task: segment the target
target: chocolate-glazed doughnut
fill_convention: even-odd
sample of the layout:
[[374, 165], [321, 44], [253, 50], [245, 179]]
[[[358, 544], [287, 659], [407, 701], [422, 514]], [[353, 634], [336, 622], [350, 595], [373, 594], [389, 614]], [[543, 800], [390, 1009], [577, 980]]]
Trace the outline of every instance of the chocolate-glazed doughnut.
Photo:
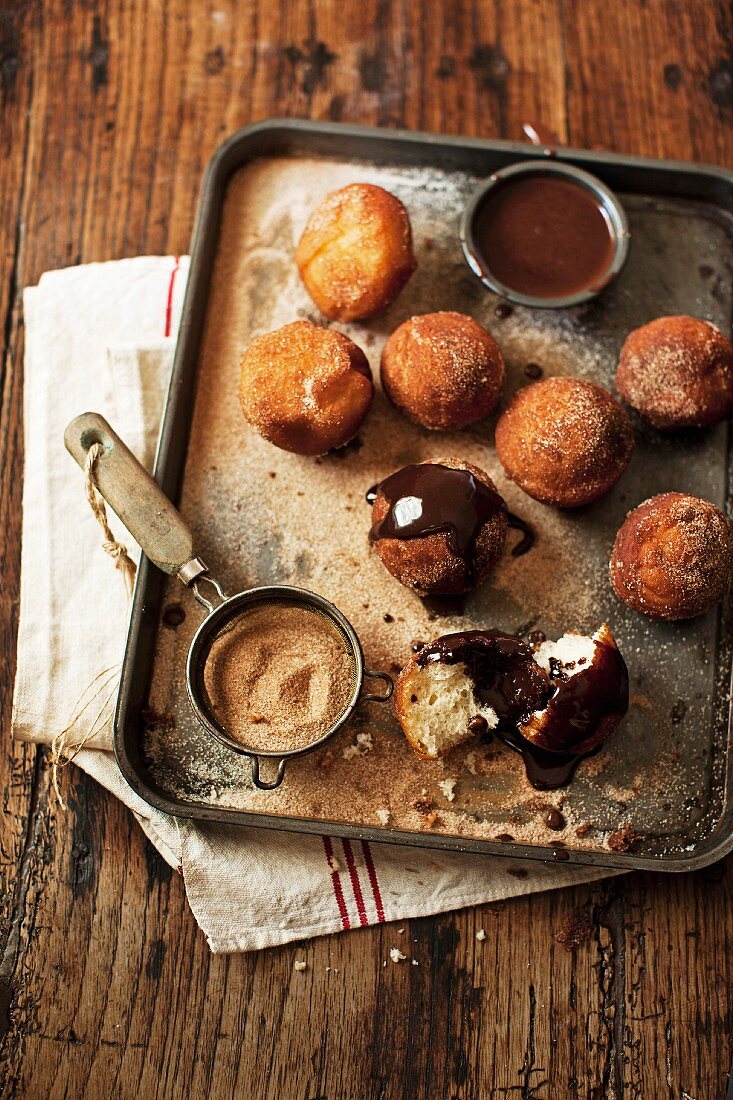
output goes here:
[[487, 473], [458, 459], [446, 459], [438, 463], [422, 463], [405, 467], [380, 483], [369, 495], [373, 502], [370, 540], [389, 573], [421, 595], [456, 595], [468, 591], [484, 579], [501, 554], [508, 525], [505, 504]]

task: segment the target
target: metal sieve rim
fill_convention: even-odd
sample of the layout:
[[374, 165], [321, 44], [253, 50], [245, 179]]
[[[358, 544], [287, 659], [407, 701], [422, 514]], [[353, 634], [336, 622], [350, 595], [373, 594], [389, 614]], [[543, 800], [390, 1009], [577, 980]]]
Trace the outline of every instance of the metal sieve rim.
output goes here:
[[[325, 743], [348, 721], [360, 699], [365, 671], [363, 651], [359, 638], [351, 624], [333, 604], [318, 594], [294, 586], [276, 585], [248, 589], [229, 597], [216, 607], [199, 625], [189, 647], [186, 664], [186, 683], [189, 702], [196, 717], [210, 734], [226, 747], [240, 755], [256, 758], [284, 760], [308, 753]], [[335, 722], [320, 736], [295, 749], [267, 750], [245, 745], [228, 734], [216, 719], [210, 709], [204, 683], [204, 669], [212, 641], [237, 614], [254, 605], [276, 602], [300, 605], [315, 611], [330, 620], [340, 630], [354, 663], [354, 685], [349, 702]]]

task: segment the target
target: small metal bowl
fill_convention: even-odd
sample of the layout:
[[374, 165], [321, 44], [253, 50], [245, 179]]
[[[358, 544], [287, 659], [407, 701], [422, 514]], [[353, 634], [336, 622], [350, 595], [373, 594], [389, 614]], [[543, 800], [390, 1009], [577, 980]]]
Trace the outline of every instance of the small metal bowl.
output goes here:
[[[460, 238], [465, 257], [471, 269], [487, 288], [511, 302], [533, 308], [565, 308], [580, 304], [593, 298], [620, 272], [627, 258], [630, 237], [627, 218], [624, 210], [614, 193], [596, 177], [578, 168], [558, 161], [531, 160], [514, 164], [493, 174], [477, 188], [465, 208], [460, 227]], [[604, 274], [591, 286], [565, 297], [538, 297], [523, 294], [504, 284], [493, 275], [478, 247], [474, 233], [477, 214], [490, 193], [510, 180], [532, 175], [552, 176], [574, 182], [589, 191], [599, 205], [608, 225], [614, 247], [613, 258]]]

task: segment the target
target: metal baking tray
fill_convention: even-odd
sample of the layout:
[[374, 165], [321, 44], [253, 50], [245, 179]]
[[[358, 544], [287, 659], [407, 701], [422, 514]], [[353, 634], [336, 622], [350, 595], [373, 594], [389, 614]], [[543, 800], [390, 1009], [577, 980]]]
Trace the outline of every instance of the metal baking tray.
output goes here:
[[[614, 629], [619, 628], [632, 675], [632, 691], [641, 702], [632, 732], [618, 734], [613, 753], [629, 756], [637, 770], [635, 790], [644, 786], [644, 767], [657, 733], [645, 717], [646, 691], [674, 705], [664, 730], [665, 762], [675, 794], [665, 805], [673, 820], [652, 814], [652, 826], [640, 829], [636, 851], [614, 851], [565, 842], [518, 843], [443, 830], [386, 828], [341, 817], [255, 812], [223, 806], [206, 796], [206, 784], [164, 783], [153, 772], [146, 736], [154, 661], [164, 607], [171, 598], [170, 582], [143, 558], [137, 578], [115, 722], [115, 751], [123, 775], [141, 797], [162, 811], [182, 817], [412, 845], [547, 860], [552, 858], [604, 867], [680, 871], [699, 868], [721, 857], [733, 847], [733, 816], [730, 708], [731, 652], [726, 624], [727, 608], [687, 624], [649, 625], [608, 598]], [[561, 148], [553, 155], [596, 174], [621, 196], [632, 222], [632, 259], [617, 285], [581, 311], [565, 311], [569, 339], [582, 332], [616, 349], [627, 330], [657, 314], [687, 312], [710, 317], [729, 329], [733, 296], [730, 259], [733, 236], [733, 173], [719, 168]], [[171, 499], [180, 501], [195, 408], [201, 348], [226, 194], [234, 173], [264, 158], [320, 158], [410, 174], [429, 171], [462, 181], [463, 191], [509, 163], [537, 157], [537, 149], [523, 144], [292, 120], [273, 120], [246, 127], [221, 144], [205, 174], [192, 244], [190, 275], [155, 467], [155, 477]], [[608, 505], [581, 516], [589, 540], [605, 547], [627, 509], [663, 488], [680, 488], [728, 505], [730, 452], [727, 425], [662, 444], [637, 424], [639, 460]], [[200, 765], [211, 749], [204, 737], [176, 762], [184, 771], [187, 760]], [[642, 683], [635, 673], [635, 654], [643, 650], [650, 673]], [[475, 313], [484, 290], [476, 281], [464, 310]], [[629, 816], [619, 791], [614, 796], [620, 822]], [[606, 592], [599, 596], [597, 621], [606, 616]], [[603, 382], [613, 389], [607, 357]], [[502, 819], [500, 807], [493, 806], [498, 831]], [[435, 633], [458, 628], [435, 623]], [[449, 212], [457, 227], [461, 210]], [[653, 798], [664, 799], [664, 782]], [[442, 308], [430, 301], [422, 309]], [[461, 253], [456, 231], [454, 252]]]

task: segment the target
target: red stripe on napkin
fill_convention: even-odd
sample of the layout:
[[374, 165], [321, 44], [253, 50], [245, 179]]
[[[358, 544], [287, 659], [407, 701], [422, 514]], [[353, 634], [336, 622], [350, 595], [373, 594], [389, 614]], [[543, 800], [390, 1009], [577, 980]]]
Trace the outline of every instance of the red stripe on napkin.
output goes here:
[[331, 838], [322, 835], [323, 843], [328, 865], [331, 871], [331, 879], [335, 897], [341, 918], [343, 927], [346, 931], [351, 927], [338, 869], [334, 865], [334, 861], [333, 848]]
[[172, 318], [173, 296], [176, 276], [180, 266], [180, 258], [176, 255], [174, 266], [170, 276], [167, 295], [164, 336], [168, 338], [171, 334], [172, 324]]
[[361, 926], [365, 926], [369, 924], [358, 874], [350, 841], [347, 839], [343, 839], [342, 844], [348, 868], [358, 914]]
[[385, 918], [382, 899], [375, 866], [368, 841], [361, 841], [362, 849], [375, 904], [378, 922], [384, 922]]

